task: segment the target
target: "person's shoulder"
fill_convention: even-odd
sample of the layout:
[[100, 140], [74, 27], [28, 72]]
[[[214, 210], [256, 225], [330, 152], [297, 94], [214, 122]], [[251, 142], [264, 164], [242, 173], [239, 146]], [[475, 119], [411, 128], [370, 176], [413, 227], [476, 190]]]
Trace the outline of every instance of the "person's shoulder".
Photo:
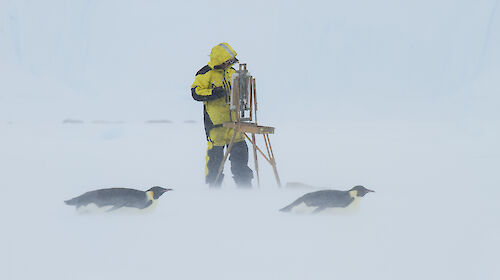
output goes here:
[[199, 70], [198, 71], [196, 74], [196, 76], [205, 74], [211, 70], [213, 69], [208, 65], [206, 65]]
[[235, 68], [231, 67], [226, 70], [230, 75], [231, 73], [231, 75], [237, 72]]

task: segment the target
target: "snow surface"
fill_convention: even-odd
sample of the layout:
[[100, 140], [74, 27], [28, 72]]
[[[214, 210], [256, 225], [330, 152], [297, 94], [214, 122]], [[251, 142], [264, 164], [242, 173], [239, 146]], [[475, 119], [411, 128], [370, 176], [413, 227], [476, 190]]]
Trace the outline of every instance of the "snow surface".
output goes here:
[[[307, 191], [279, 189], [275, 186], [270, 168], [261, 164], [264, 185], [252, 191], [238, 191], [228, 179], [221, 191], [210, 191], [201, 183], [204, 154], [202, 126], [198, 124], [135, 124], [63, 124], [39, 126], [3, 125], [1, 190], [2, 201], [2, 279], [134, 279], [138, 277], [165, 277], [177, 279], [309, 279], [313, 278], [366, 279], [494, 279], [499, 275], [498, 261], [500, 226], [498, 178], [493, 175], [497, 170], [498, 148], [494, 154], [490, 148], [498, 142], [498, 134], [492, 143], [447, 123], [382, 124], [378, 123], [340, 123], [325, 126], [282, 125], [272, 138], [282, 179], [341, 189], [360, 183], [377, 191], [362, 198], [360, 214], [353, 216], [292, 216], [277, 211]], [[161, 185], [176, 189], [161, 198], [155, 211], [147, 215], [119, 216], [115, 215], [93, 216], [78, 215], [74, 209], [63, 204], [64, 200], [99, 187], [130, 187], [145, 189], [153, 185]], [[327, 136], [311, 145], [305, 145], [311, 133]], [[309, 132], [297, 135], [296, 130]]]
[[[500, 178], [498, 174], [500, 159], [500, 21], [498, 1], [340, 1], [255, 1], [249, 2], [203, 1], [24, 1], [0, 0], [0, 219], [0, 279], [241, 279], [500, 279]], [[297, 181], [324, 188], [345, 189], [360, 184], [376, 191], [362, 198], [360, 212], [355, 216], [289, 215], [277, 211], [308, 190], [277, 189], [271, 169], [261, 159], [262, 186], [249, 191], [236, 190], [227, 167], [223, 189], [210, 192], [202, 182], [206, 146], [199, 104], [191, 99], [189, 89], [196, 71], [208, 61], [209, 48], [222, 41], [228, 41], [257, 78], [262, 123], [278, 127], [271, 139], [283, 183]], [[154, 184], [175, 189], [160, 198], [156, 211], [143, 215], [79, 215], [62, 201], [93, 189], [104, 187], [126, 187], [146, 189]]]

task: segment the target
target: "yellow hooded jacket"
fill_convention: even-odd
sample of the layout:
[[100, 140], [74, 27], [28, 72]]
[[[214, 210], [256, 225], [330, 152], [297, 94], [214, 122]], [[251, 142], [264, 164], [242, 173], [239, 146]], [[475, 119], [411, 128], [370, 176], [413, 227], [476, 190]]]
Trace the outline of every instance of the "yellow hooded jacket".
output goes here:
[[[231, 112], [227, 103], [231, 88], [232, 75], [235, 73], [235, 69], [231, 67], [224, 68], [216, 67], [231, 59], [234, 59], [237, 54], [231, 46], [224, 42], [213, 47], [211, 51], [209, 63], [198, 71], [191, 87], [192, 97], [197, 101], [202, 101], [204, 106], [204, 115], [205, 129], [208, 137], [210, 129], [226, 122], [234, 121], [236, 118], [235, 112]], [[222, 87], [226, 93], [222, 97], [217, 94], [213, 94], [213, 88]]]

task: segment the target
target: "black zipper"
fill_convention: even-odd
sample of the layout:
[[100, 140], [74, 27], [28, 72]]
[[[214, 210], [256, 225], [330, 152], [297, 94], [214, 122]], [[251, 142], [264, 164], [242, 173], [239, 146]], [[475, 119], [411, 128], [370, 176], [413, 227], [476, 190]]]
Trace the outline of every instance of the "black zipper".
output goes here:
[[[226, 69], [224, 69], [223, 72], [223, 81], [224, 87], [226, 90], [226, 103], [228, 103], [228, 94], [230, 94], [231, 87], [230, 83], [228, 83], [225, 77], [226, 71]], [[229, 110], [229, 117], [230, 121], [232, 121], [231, 110]]]

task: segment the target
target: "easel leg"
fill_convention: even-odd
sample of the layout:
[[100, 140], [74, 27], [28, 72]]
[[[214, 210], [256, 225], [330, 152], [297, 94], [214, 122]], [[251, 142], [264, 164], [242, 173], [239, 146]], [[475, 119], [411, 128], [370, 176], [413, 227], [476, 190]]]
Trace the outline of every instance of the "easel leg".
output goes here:
[[266, 146], [268, 153], [269, 158], [269, 162], [273, 168], [273, 170], [275, 177], [277, 183], [280, 188], [281, 186], [281, 182], [278, 173], [275, 159], [270, 140], [268, 134], [264, 134], [264, 138]]
[[272, 165], [274, 173], [278, 186], [281, 187], [281, 184], [277, 169], [276, 164], [273, 157], [272, 161], [271, 165]]
[[260, 186], [260, 182], [259, 171], [258, 162], [257, 153], [256, 140], [255, 135], [256, 134], [252, 133], [252, 140], [253, 148], [254, 160], [255, 170], [257, 178], [257, 183], [259, 188]]
[[231, 150], [232, 146], [234, 142], [235, 137], [237, 133], [237, 129], [235, 127], [233, 135], [226, 151], [222, 163], [221, 161], [221, 166], [220, 164], [219, 169], [216, 177], [215, 182], [218, 182], [218, 179], [220, 176], [224, 167], [224, 165], [226, 161]]

